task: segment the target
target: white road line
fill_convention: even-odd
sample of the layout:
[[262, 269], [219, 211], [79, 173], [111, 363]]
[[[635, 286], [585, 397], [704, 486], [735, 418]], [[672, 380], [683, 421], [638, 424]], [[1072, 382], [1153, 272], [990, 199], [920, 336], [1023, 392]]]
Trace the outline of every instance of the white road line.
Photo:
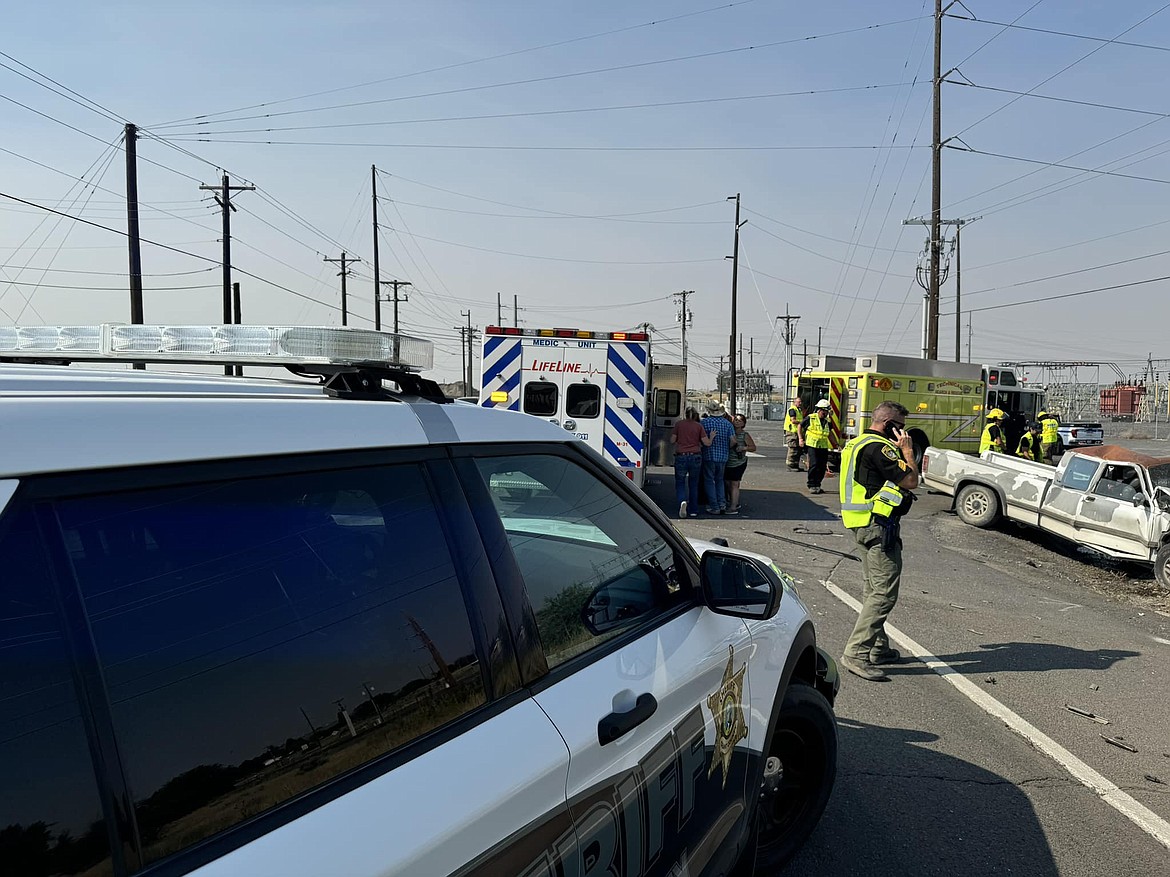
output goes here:
[[1152, 636], [1153, 640], [1161, 644], [1170, 645], [1170, 639], [1163, 638], [1158, 636]]
[[[1122, 790], [1115, 784], [968, 679], [897, 628], [887, 623], [886, 629], [890, 639], [922, 661], [927, 667], [947, 681], [988, 714], [1000, 720], [1061, 766], [1079, 782], [1161, 844], [1170, 850], [1170, 824]], [[854, 611], [860, 611], [861, 605], [855, 598], [830, 581], [821, 580], [826, 589]]]
[[766, 455], [756, 452], [747, 451], [746, 454], [747, 457], [760, 458], [766, 458]]

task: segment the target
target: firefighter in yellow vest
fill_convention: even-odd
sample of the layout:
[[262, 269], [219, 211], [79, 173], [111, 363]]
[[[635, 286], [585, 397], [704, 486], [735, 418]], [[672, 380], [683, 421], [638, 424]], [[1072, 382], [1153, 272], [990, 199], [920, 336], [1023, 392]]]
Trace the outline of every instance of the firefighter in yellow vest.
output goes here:
[[785, 440], [787, 448], [787, 455], [786, 464], [788, 469], [798, 471], [800, 457], [805, 453], [800, 444], [800, 429], [805, 417], [802, 398], [797, 396], [787, 411], [784, 423]]
[[1041, 411], [1038, 416], [1041, 428], [1040, 447], [1045, 462], [1054, 465], [1059, 445], [1059, 436], [1058, 432], [1059, 422], [1059, 415], [1055, 412]]
[[900, 519], [909, 509], [919, 478], [912, 439], [905, 430], [907, 407], [888, 399], [874, 408], [870, 428], [849, 442], [842, 451], [840, 493], [843, 523], [854, 535], [861, 554], [864, 580], [861, 611], [844, 650], [842, 664], [848, 671], [866, 680], [879, 681], [887, 677], [878, 665], [896, 662], [900, 657], [898, 650], [890, 646], [884, 624], [897, 602], [902, 567], [902, 542], [900, 536]]
[[1042, 426], [1037, 422], [1030, 422], [1027, 430], [1020, 438], [1015, 455], [1019, 458], [1035, 462], [1042, 462], [1040, 435]]
[[813, 413], [801, 425], [800, 438], [801, 446], [805, 448], [808, 456], [807, 471], [807, 484], [810, 494], [824, 494], [822, 484], [826, 471], [830, 446], [830, 402], [826, 399], [821, 399], [815, 404]]
[[982, 434], [979, 449], [980, 454], [988, 450], [1000, 453], [1007, 453], [1007, 437], [1002, 425], [1006, 415], [1001, 409], [995, 408], [988, 412], [987, 417], [988, 423]]

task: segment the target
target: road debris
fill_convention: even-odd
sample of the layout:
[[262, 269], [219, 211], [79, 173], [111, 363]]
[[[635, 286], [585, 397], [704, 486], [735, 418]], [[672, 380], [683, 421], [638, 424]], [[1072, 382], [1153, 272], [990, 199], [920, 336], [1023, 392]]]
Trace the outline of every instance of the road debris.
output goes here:
[[969, 628], [968, 627], [968, 631], [979, 636], [986, 636], [985, 632]]
[[1026, 561], [1026, 565], [1035, 568], [1041, 568], [1042, 565], [1038, 562], [1030, 559]]
[[967, 607], [951, 602], [949, 605], [951, 607], [962, 611], [966, 611]]
[[994, 685], [998, 683], [995, 676], [990, 676], [985, 679], [986, 683]]
[[1096, 684], [1092, 684], [1088, 687], [1093, 691], [1098, 691], [1100, 690], [1100, 686]]
[[839, 535], [831, 531], [811, 530], [805, 527], [798, 526], [793, 528], [793, 532], [808, 535], [828, 536]]
[[1089, 711], [1066, 704], [1064, 709], [1103, 725], [1109, 725], [1110, 721]]
[[1120, 737], [1112, 737], [1102, 734], [1099, 736], [1107, 742], [1117, 747], [1136, 754], [1139, 750], [1128, 744]]
[[1152, 783], [1165, 785], [1166, 783], [1158, 777], [1154, 775], [1150, 774], [1144, 774], [1144, 778]]

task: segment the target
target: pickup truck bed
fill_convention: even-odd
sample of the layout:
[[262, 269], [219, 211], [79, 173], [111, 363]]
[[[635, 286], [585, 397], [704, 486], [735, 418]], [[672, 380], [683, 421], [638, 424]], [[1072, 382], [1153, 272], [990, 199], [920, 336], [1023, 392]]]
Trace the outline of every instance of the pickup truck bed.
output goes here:
[[1155, 577], [1170, 590], [1170, 460], [1142, 457], [1122, 448], [1108, 446], [1066, 454], [1056, 468], [993, 452], [977, 457], [929, 447], [924, 454], [922, 480], [926, 487], [955, 497], [955, 511], [964, 522], [980, 528], [992, 525], [1001, 516], [1049, 532], [1113, 557], [1154, 565]]

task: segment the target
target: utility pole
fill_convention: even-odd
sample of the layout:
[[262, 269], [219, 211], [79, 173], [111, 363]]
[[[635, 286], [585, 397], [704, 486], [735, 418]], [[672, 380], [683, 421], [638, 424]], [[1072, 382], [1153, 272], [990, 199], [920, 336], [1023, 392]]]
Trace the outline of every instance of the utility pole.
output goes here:
[[405, 302], [409, 300], [406, 295], [399, 296], [399, 289], [403, 287], [412, 286], [411, 282], [394, 279], [387, 281], [382, 281], [382, 285], [393, 287], [392, 299], [387, 299], [393, 302], [393, 333], [399, 333], [399, 302]]
[[[127, 229], [129, 268], [130, 320], [131, 324], [142, 324], [144, 320], [140, 238], [139, 211], [137, 185], [137, 162], [136, 157], [137, 127], [133, 124], [127, 123], [124, 129], [126, 172]], [[145, 369], [145, 363], [133, 363], [133, 369]]]
[[736, 413], [736, 345], [737, 323], [737, 286], [739, 243], [739, 231], [742, 225], [747, 223], [740, 221], [741, 199], [740, 192], [733, 196], [728, 196], [727, 200], [734, 200], [736, 204], [733, 253], [731, 257], [733, 264], [731, 296], [731, 317], [729, 355], [730, 389], [729, 406], [732, 413]]
[[941, 243], [941, 86], [943, 78], [941, 60], [943, 9], [943, 0], [935, 0], [935, 31], [934, 54], [932, 158], [932, 204], [930, 232], [930, 272], [927, 313], [927, 359], [938, 359], [938, 329], [940, 282]]
[[[129, 250], [130, 319], [131, 324], [142, 324], [144, 320], [138, 195], [136, 151], [137, 137], [137, 128], [134, 124], [126, 123], [124, 134], [125, 143], [126, 177], [127, 227]], [[144, 368], [144, 364], [135, 364], [135, 368]]]
[[[242, 314], [240, 282], [233, 282], [232, 292], [233, 294], [233, 323], [237, 325], [242, 324]], [[242, 377], [244, 373], [242, 365], [235, 365], [235, 375]]]
[[717, 395], [721, 402], [723, 397], [723, 387], [720, 379], [725, 373], [725, 363], [727, 360], [727, 355], [719, 355], [720, 366], [719, 375], [717, 375]]
[[[467, 355], [466, 334], [467, 328], [461, 324], [453, 327], [459, 331], [460, 335], [461, 365], [461, 382], [465, 382], [467, 371]], [[463, 392], [459, 395], [464, 396], [468, 395], [466, 384], [462, 388]]]
[[373, 228], [372, 232], [373, 254], [372, 261], [373, 281], [374, 317], [375, 331], [381, 331], [381, 289], [379, 251], [379, 233], [377, 187], [377, 173], [375, 165], [371, 165], [372, 222]]
[[684, 290], [674, 294], [674, 300], [680, 307], [675, 319], [681, 324], [681, 331], [682, 364], [685, 370], [687, 366], [687, 345], [686, 336], [687, 330], [693, 323], [693, 315], [688, 306], [687, 299], [694, 294], [694, 290]]
[[792, 376], [793, 344], [795, 340], [796, 325], [801, 316], [796, 315], [790, 315], [787, 303], [785, 315], [776, 317], [777, 322], [781, 321], [785, 323], [783, 334], [783, 338], [785, 346], [785, 401], [788, 402], [788, 395], [791, 390]]
[[955, 358], [956, 362], [960, 361], [961, 312], [961, 233], [962, 227], [970, 222], [974, 222], [982, 218], [981, 216], [952, 220], [947, 223], [955, 226], [956, 290], [955, 315]]
[[822, 352], [822, 333], [823, 327], [818, 326], [817, 354], [819, 356]]
[[968, 312], [968, 330], [967, 353], [967, 361], [970, 362], [972, 354], [972, 314]]
[[472, 377], [474, 362], [473, 343], [479, 333], [471, 324], [471, 310], [459, 312], [461, 316], [467, 319], [467, 324], [454, 327], [460, 331], [463, 362], [463, 375], [464, 391], [462, 395], [470, 395], [470, 390], [473, 382]]
[[[232, 319], [232, 291], [231, 268], [231, 236], [230, 215], [236, 208], [231, 202], [231, 196], [233, 191], [251, 191], [255, 189], [254, 185], [233, 186], [225, 172], [219, 186], [201, 184], [198, 188], [216, 193], [214, 197], [222, 212], [222, 244], [223, 250], [222, 261], [223, 283], [223, 324], [230, 324]], [[232, 366], [225, 366], [225, 374], [232, 375]]]
[[518, 295], [514, 294], [513, 309], [513, 323], [514, 327], [519, 328], [518, 310]]
[[500, 293], [497, 293], [497, 326], [502, 326], [502, 297]]
[[750, 371], [754, 372], [754, 337], [749, 339]]
[[347, 318], [348, 314], [347, 305], [347, 287], [346, 282], [349, 272], [348, 264], [362, 261], [356, 257], [349, 257], [344, 250], [339, 258], [324, 257], [325, 262], [340, 264], [341, 268], [338, 275], [341, 279], [341, 322], [342, 326], [347, 326]]

